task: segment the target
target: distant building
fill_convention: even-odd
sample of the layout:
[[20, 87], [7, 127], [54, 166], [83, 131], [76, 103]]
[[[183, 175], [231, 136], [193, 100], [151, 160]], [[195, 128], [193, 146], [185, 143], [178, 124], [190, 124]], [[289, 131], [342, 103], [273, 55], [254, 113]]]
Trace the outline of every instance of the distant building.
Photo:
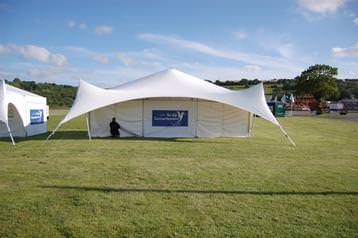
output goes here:
[[339, 102], [344, 104], [344, 108], [347, 110], [354, 111], [358, 111], [358, 99], [343, 99], [339, 101]]

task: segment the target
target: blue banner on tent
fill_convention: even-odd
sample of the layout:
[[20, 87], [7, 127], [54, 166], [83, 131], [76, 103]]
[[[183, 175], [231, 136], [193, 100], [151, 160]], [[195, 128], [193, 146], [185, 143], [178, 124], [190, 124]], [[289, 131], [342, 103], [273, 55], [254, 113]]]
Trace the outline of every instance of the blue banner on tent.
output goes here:
[[42, 109], [31, 109], [30, 112], [30, 123], [31, 125], [36, 124], [40, 124], [44, 123], [44, 114]]
[[188, 125], [188, 111], [184, 110], [153, 110], [152, 113], [152, 126], [155, 127], [187, 127]]

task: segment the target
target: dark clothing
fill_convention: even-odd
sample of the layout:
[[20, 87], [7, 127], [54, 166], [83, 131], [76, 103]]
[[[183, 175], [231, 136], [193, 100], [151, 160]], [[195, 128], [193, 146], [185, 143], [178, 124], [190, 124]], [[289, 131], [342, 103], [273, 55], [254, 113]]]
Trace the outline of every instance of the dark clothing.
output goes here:
[[110, 124], [110, 132], [113, 138], [114, 137], [118, 137], [120, 135], [119, 128], [120, 130], [120, 126], [116, 121], [112, 121]]

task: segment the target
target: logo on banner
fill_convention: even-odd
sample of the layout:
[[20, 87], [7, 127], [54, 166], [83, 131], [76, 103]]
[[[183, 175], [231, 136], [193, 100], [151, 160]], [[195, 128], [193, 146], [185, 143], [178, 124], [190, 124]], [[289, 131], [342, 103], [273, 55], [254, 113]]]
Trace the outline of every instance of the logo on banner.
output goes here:
[[184, 110], [153, 110], [152, 113], [152, 126], [155, 127], [187, 127], [188, 125], [188, 111]]
[[40, 124], [44, 123], [44, 114], [42, 109], [31, 109], [30, 112], [30, 124]]

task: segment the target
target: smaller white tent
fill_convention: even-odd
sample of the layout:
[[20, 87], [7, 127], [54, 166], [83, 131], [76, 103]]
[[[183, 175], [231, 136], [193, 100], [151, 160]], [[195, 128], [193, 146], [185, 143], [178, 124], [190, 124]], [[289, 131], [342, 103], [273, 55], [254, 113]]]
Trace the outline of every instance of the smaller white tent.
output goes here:
[[5, 83], [5, 80], [0, 80], [0, 137], [6, 137], [10, 136], [14, 145], [15, 143], [12, 137], [23, 137], [35, 135], [47, 132], [47, 125], [46, 125], [48, 113], [48, 107], [46, 98], [12, 86]]

